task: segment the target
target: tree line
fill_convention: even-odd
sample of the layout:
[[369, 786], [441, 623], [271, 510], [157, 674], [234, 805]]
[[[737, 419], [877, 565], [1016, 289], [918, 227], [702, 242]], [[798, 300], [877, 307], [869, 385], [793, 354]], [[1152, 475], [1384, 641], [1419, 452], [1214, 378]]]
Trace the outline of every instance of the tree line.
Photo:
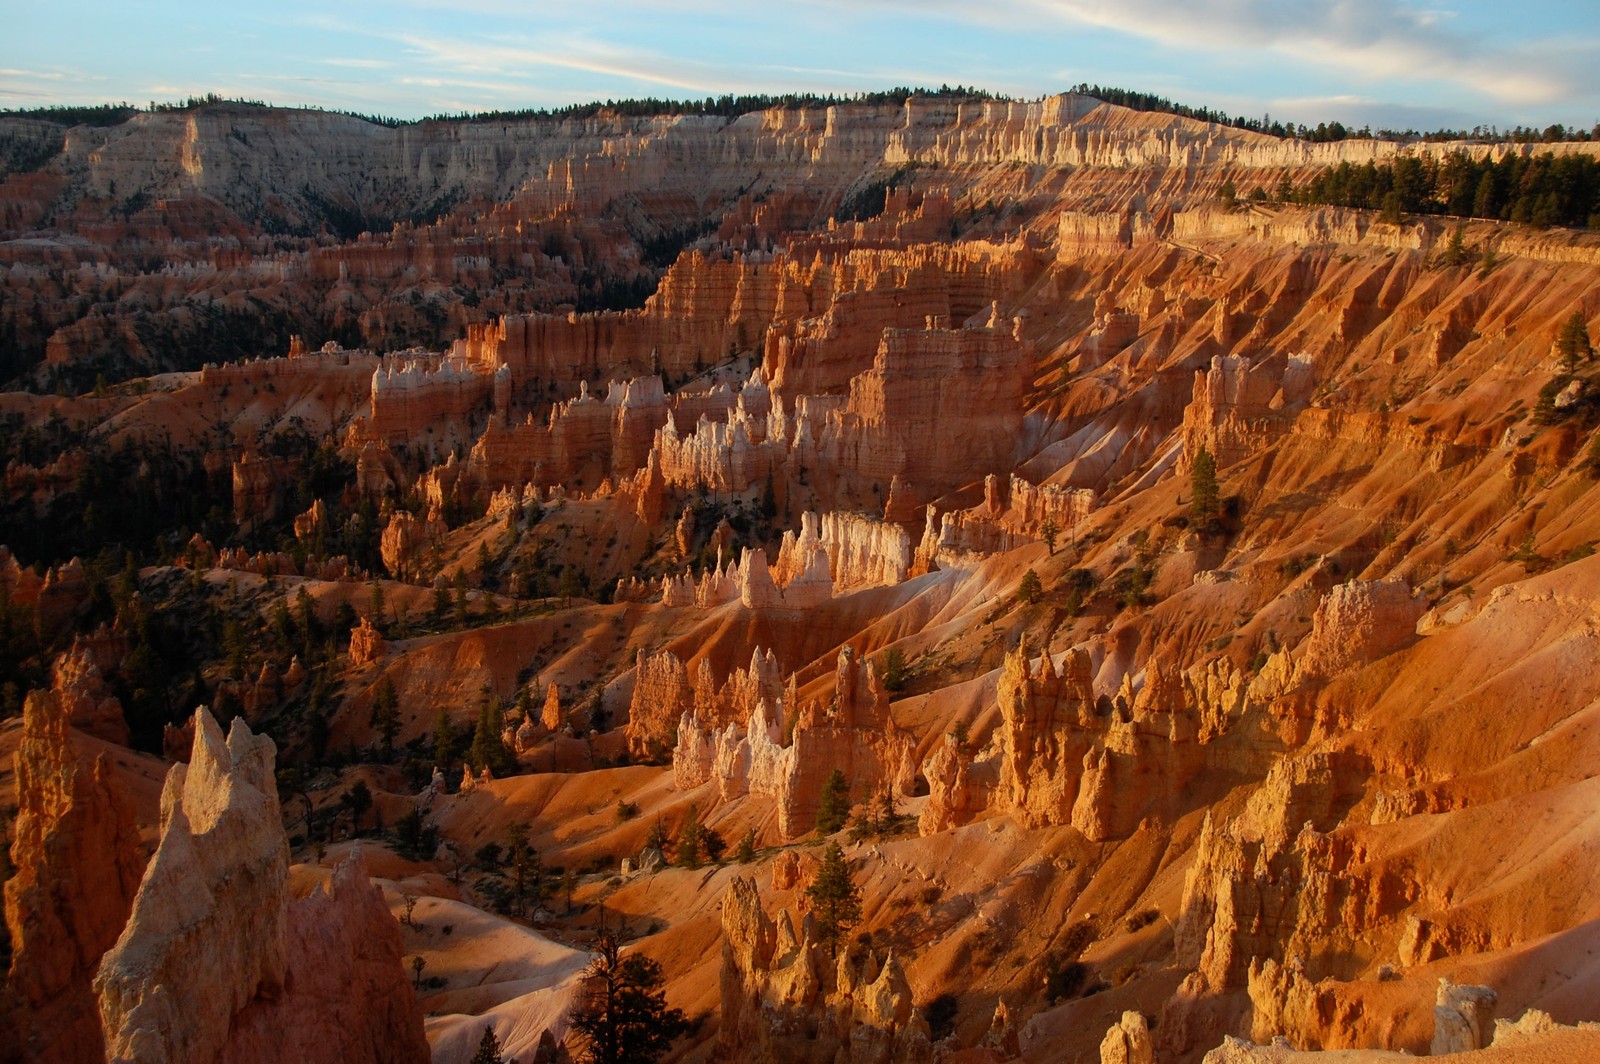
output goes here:
[[1277, 191], [1277, 200], [1312, 205], [1332, 205], [1380, 210], [1392, 215], [1403, 213], [1485, 218], [1543, 226], [1594, 227], [1600, 224], [1600, 161], [1588, 156], [1545, 153], [1528, 156], [1508, 154], [1497, 160], [1475, 158], [1460, 150], [1436, 159], [1402, 155], [1380, 164], [1343, 162], [1325, 170], [1298, 187], [1285, 178]]
[[1072, 88], [1072, 92], [1138, 111], [1166, 113], [1286, 139], [1298, 139], [1313, 142], [1336, 142], [1348, 139], [1373, 139], [1434, 142], [1469, 141], [1484, 143], [1551, 143], [1600, 139], [1600, 122], [1589, 130], [1557, 123], [1539, 129], [1520, 125], [1503, 131], [1496, 126], [1476, 126], [1469, 130], [1444, 128], [1423, 132], [1410, 128], [1402, 130], [1384, 128], [1374, 131], [1369, 124], [1358, 129], [1335, 120], [1320, 122], [1315, 126], [1275, 120], [1268, 113], [1259, 118], [1231, 115], [1221, 110], [1185, 105], [1155, 94], [1113, 87], [1080, 83]]

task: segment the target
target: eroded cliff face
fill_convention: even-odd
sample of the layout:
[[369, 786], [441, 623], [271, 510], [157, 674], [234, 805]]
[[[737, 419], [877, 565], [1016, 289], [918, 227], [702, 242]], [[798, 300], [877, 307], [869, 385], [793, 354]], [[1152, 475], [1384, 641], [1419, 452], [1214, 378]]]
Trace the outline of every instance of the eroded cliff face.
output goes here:
[[[483, 201], [346, 245], [280, 248], [241, 225], [237, 252], [194, 257], [227, 208], [184, 198], [256, 152], [197, 115], [174, 200], [99, 231], [172, 243], [173, 268], [134, 279], [74, 244], [8, 272], [8, 284], [64, 271], [105, 290], [95, 323], [63, 325], [50, 346], [61, 368], [130, 326], [112, 300], [154, 309], [224, 284], [293, 314], [320, 312], [387, 355], [290, 341], [286, 357], [221, 365], [96, 397], [0, 396], [0, 410], [146, 448], [204, 451], [192, 474], [247, 531], [190, 538], [178, 581], [162, 566], [140, 575], [146, 595], [175, 586], [258, 631], [269, 579], [307, 588], [324, 620], [369, 602], [373, 573], [387, 605], [327, 651], [250, 645], [242, 673], [213, 658], [198, 671], [301, 749], [311, 744], [299, 699], [344, 681], [335, 741], [362, 743], [375, 684], [394, 684], [402, 745], [425, 738], [440, 711], [465, 728], [487, 696], [528, 706], [501, 735], [531, 773], [446, 766], [468, 798], [401, 796], [394, 763], [352, 765], [388, 822], [417, 808], [449, 846], [405, 867], [413, 885], [493, 897], [495, 874], [460, 859], [524, 822], [542, 856], [578, 873], [571, 910], [548, 898], [536, 918], [585, 936], [601, 903], [653, 932], [675, 1002], [703, 1012], [720, 977], [723, 1011], [685, 1052], [765, 1046], [774, 1058], [921, 1059], [908, 1004], [956, 995], [947, 1058], [1197, 1059], [1231, 1035], [1323, 1048], [1426, 1050], [1442, 1028], [1453, 1046], [1482, 1043], [1485, 1009], [1436, 983], [1494, 987], [1509, 1014], [1546, 1005], [1565, 1023], [1592, 1015], [1593, 715], [1597, 680], [1593, 366], [1562, 367], [1553, 341], [1598, 282], [1592, 236], [1468, 221], [1460, 254], [1440, 222], [1259, 203], [1228, 210], [1213, 201], [1225, 178], [1245, 196], [1325, 162], [1382, 157], [1392, 145], [1300, 145], [1066, 98], [1025, 105], [928, 104], [772, 113], [725, 122], [603, 117], [427, 148], [437, 130], [383, 131], [334, 160], [393, 177], [374, 210], [404, 207], [410, 174], [453, 173]], [[127, 950], [104, 976], [114, 1039], [177, 1059], [272, 1058], [274, 1023], [296, 1010], [284, 1053], [409, 1060], [406, 977], [374, 892], [350, 865], [325, 896], [287, 901], [255, 739], [224, 740], [201, 725], [168, 737], [199, 752], [169, 793], [168, 830]], [[851, 854], [872, 947], [824, 963], [803, 927], [762, 913], [729, 867], [608, 874], [654, 819], [680, 822], [689, 804], [724, 839], [774, 847], [772, 890], [800, 890], [823, 781], [838, 767], [858, 804], [889, 795], [918, 822], [863, 823]], [[530, 1048], [565, 1019], [480, 984], [487, 931], [460, 904], [457, 961], [428, 939], [456, 1056], [485, 1016]], [[3, 555], [0, 588], [48, 646], [97, 608], [95, 566]], [[40, 512], [70, 504], [94, 457], [71, 446], [47, 457], [18, 448], [5, 483]], [[700, 232], [634, 310], [579, 311], [581, 286], [644, 279], [640, 242]], [[57, 662], [56, 693], [109, 735], [115, 664], [68, 654]], [[71, 183], [159, 170], [135, 141], [167, 120], [95, 138], [105, 152]], [[194, 1017], [146, 980], [165, 965], [227, 1006]], [[1196, 514], [1190, 472], [1201, 448], [1217, 459], [1219, 514]], [[34, 189], [0, 188], [4, 217], [71, 191], [53, 170]], [[829, 220], [869, 180], [890, 184], [876, 218]], [[243, 920], [256, 935], [212, 948], [207, 927]], [[300, 957], [352, 954], [361, 970], [303, 969]], [[448, 617], [430, 610], [437, 587], [472, 587]], [[300, 162], [279, 161], [270, 182], [306, 179]]]
[[879, 957], [869, 950], [845, 948], [835, 957], [816, 941], [812, 917], [803, 918], [798, 935], [789, 912], [781, 912], [776, 922], [764, 911], [754, 879], [738, 876], [729, 887], [722, 902], [721, 1028], [719, 1050], [742, 1059], [895, 1064], [932, 1060], [927, 1025], [916, 1011], [905, 972], [892, 953]]
[[144, 863], [132, 802], [114, 778], [107, 754], [88, 755], [70, 735], [68, 711], [53, 692], [33, 692], [25, 701], [22, 739], [16, 755], [17, 814], [11, 859], [17, 871], [5, 884], [5, 915], [13, 950], [3, 1017], [10, 1034], [3, 1055], [9, 1060], [65, 1063], [101, 1059], [105, 1049], [91, 983], [102, 954], [115, 943], [131, 909]]
[[219, 1061], [232, 1059], [427, 1060], [419, 1010], [407, 987], [397, 926], [357, 861], [337, 870], [331, 892], [292, 903], [288, 896], [288, 848], [280, 818], [274, 774], [274, 744], [236, 718], [227, 736], [203, 707], [194, 718], [194, 747], [188, 763], [173, 766], [162, 789], [161, 836], [121, 935], [102, 959], [94, 981], [108, 1059], [123, 1061]]

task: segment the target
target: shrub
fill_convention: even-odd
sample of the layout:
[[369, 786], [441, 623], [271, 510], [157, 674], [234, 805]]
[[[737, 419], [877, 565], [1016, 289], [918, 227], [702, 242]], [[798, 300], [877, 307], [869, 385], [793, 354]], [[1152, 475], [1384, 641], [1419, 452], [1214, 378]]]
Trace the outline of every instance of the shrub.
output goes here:
[[924, 1018], [929, 1025], [931, 1041], [937, 1042], [953, 1034], [955, 1021], [959, 1007], [959, 999], [955, 994], [943, 993], [934, 998], [925, 1005], [922, 1010]]
[[1136, 932], [1160, 919], [1160, 912], [1155, 909], [1145, 909], [1128, 915], [1124, 921], [1124, 927], [1130, 933]]

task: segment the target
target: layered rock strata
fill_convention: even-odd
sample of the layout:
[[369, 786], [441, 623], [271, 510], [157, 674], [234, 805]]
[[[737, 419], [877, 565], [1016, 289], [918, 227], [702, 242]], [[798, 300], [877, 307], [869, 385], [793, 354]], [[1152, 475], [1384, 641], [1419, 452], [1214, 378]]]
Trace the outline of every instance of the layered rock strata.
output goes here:
[[90, 760], [74, 749], [65, 708], [51, 692], [34, 692], [26, 698], [16, 770], [17, 814], [11, 851], [15, 872], [5, 885], [5, 914], [12, 950], [5, 1007], [0, 1014], [10, 1032], [0, 1058], [40, 1064], [66, 1064], [103, 1059], [105, 1051], [91, 982], [103, 953], [115, 943], [132, 907], [144, 861], [131, 801], [114, 779], [110, 761], [103, 752]]
[[288, 896], [288, 849], [279, 814], [271, 739], [253, 734], [241, 718], [235, 720], [227, 738], [205, 708], [196, 711], [191, 761], [171, 768], [162, 793], [162, 833], [121, 936], [103, 958], [94, 982], [109, 1060], [151, 1062], [216, 1062], [239, 1059], [317, 1061], [427, 1061], [419, 1011], [402, 967], [399, 929], [357, 863], [336, 872], [332, 892], [295, 903]]
[[781, 1060], [825, 1064], [909, 1064], [932, 1059], [927, 1026], [914, 1007], [911, 989], [899, 961], [890, 953], [880, 957], [869, 950], [842, 949], [836, 958], [817, 942], [812, 917], [806, 916], [798, 930], [786, 911], [775, 921], [764, 912], [754, 879], [737, 876], [724, 896], [722, 910], [723, 947], [719, 1049], [731, 1059]]

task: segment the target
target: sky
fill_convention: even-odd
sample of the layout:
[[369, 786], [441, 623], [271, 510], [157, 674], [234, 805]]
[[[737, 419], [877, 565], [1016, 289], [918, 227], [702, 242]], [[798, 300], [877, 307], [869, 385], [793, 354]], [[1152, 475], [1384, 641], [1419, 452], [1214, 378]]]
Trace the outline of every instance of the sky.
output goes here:
[[1152, 92], [1189, 105], [1310, 124], [1325, 120], [1394, 129], [1600, 123], [1600, 4], [1593, 0], [1453, 0], [1416, 4], [1388, 0], [1053, 0], [589, 0], [577, 4], [506, 0], [279, 0], [246, 4], [225, 0], [0, 0], [0, 108], [121, 101], [143, 104], [211, 93], [290, 106], [309, 105], [405, 118], [455, 112], [545, 107], [623, 97], [695, 98], [726, 93], [852, 93], [900, 86], [969, 85], [1028, 100], [1086, 82]]

